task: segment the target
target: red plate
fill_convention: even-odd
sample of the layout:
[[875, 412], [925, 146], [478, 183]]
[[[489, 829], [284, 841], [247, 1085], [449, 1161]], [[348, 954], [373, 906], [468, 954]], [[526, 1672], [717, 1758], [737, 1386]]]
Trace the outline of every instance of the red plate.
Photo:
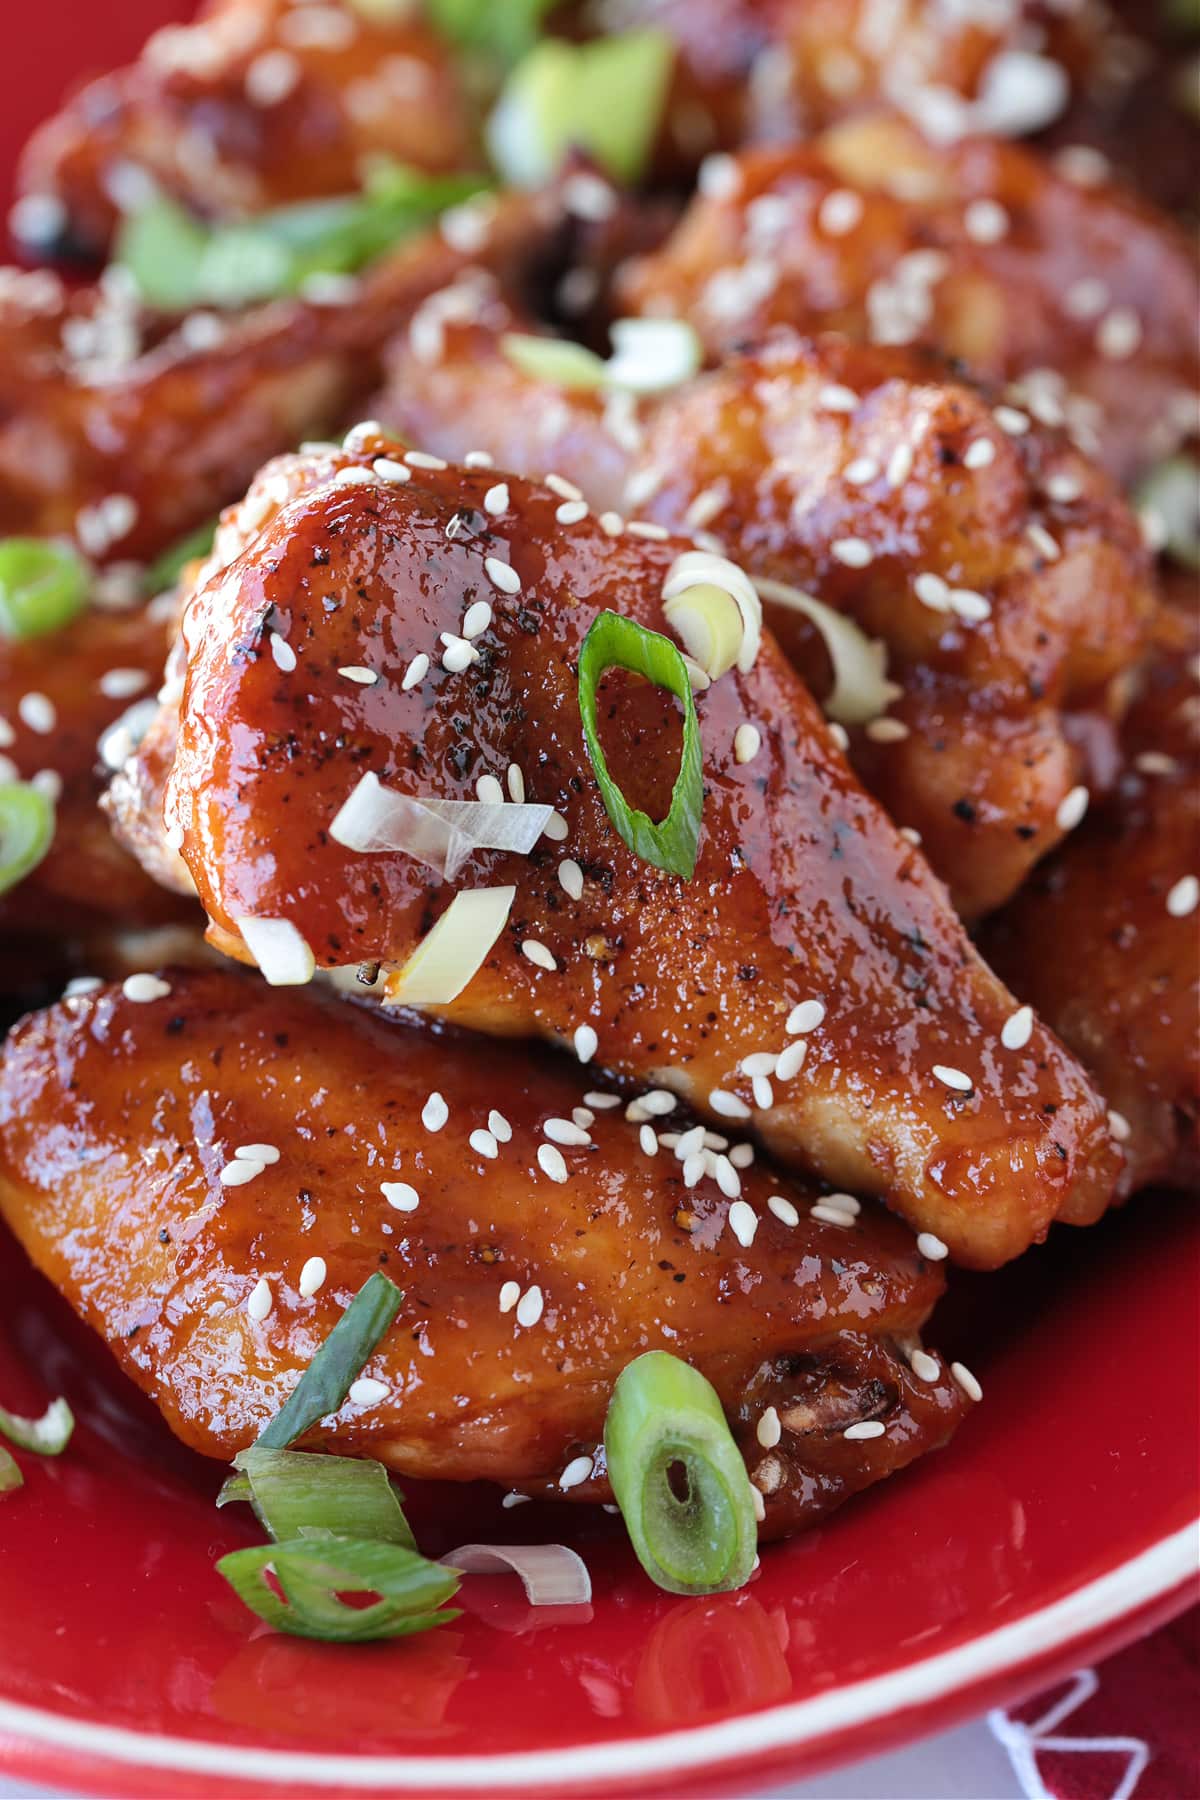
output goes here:
[[[1148, 1198], [1089, 1233], [1065, 1233], [997, 1277], [957, 1277], [934, 1341], [978, 1372], [986, 1397], [949, 1450], [851, 1505], [821, 1530], [770, 1551], [744, 1593], [691, 1603], [657, 1593], [640, 1575], [612, 1518], [535, 1505], [504, 1513], [495, 1495], [439, 1488], [409, 1495], [421, 1546], [435, 1555], [471, 1538], [574, 1541], [593, 1571], [593, 1607], [531, 1612], [514, 1580], [469, 1578], [462, 1620], [421, 1640], [346, 1650], [309, 1645], [262, 1631], [212, 1572], [218, 1555], [255, 1537], [245, 1520], [212, 1509], [220, 1471], [183, 1450], [0, 1232], [0, 1399], [29, 1412], [64, 1390], [82, 1422], [68, 1453], [56, 1463], [24, 1457], [28, 1486], [0, 1502], [0, 1768], [53, 1784], [131, 1796], [389, 1792], [451, 1795], [734, 1791], [876, 1752], [1028, 1691], [1118, 1646], [1186, 1604], [1196, 1566], [1198, 1492], [1195, 1327], [1200, 1220], [1185, 1203]], [[8, 20], [6, 106], [0, 112], [2, 166], [72, 75], [120, 62], [171, 9], [159, 0], [126, 0], [118, 10], [45, 0]]]

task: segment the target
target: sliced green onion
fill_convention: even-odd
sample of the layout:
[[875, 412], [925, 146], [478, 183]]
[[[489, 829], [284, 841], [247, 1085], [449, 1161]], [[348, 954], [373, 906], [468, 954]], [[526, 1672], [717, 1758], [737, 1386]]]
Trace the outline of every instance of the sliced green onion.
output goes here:
[[386, 1469], [379, 1463], [332, 1455], [272, 1449], [256, 1444], [234, 1458], [235, 1475], [226, 1482], [217, 1501], [218, 1507], [240, 1499], [248, 1502], [272, 1539], [279, 1541], [297, 1537], [307, 1530], [325, 1530], [349, 1537], [398, 1544], [415, 1551], [416, 1543]]
[[74, 1416], [65, 1398], [58, 1398], [50, 1403], [43, 1415], [37, 1418], [22, 1417], [0, 1406], [0, 1434], [20, 1448], [45, 1456], [57, 1456], [63, 1452], [70, 1440], [74, 1429]]
[[23, 1476], [19, 1466], [7, 1450], [0, 1446], [0, 1495], [15, 1490], [23, 1485]]
[[1178, 455], [1165, 460], [1151, 469], [1138, 488], [1136, 499], [1139, 510], [1155, 540], [1155, 547], [1163, 549], [1178, 561], [1193, 569], [1200, 567], [1200, 465], [1188, 455]]
[[750, 1575], [756, 1555], [757, 1531], [753, 1493], [746, 1469], [712, 1385], [691, 1366], [664, 1352], [652, 1351], [636, 1359], [618, 1376], [608, 1408], [604, 1438], [609, 1479], [639, 1561], [655, 1583], [669, 1592], [688, 1594], [711, 1593], [741, 1587]]
[[614, 179], [626, 185], [637, 181], [646, 167], [660, 123], [676, 51], [668, 35], [656, 29], [645, 29], [575, 44], [544, 38], [514, 69], [489, 120], [485, 137], [496, 167], [510, 184], [533, 189], [551, 180], [573, 147], [587, 152]]
[[531, 334], [507, 333], [501, 339], [501, 351], [524, 375], [568, 389], [602, 389], [642, 395], [662, 393], [690, 379], [699, 369], [703, 354], [695, 329], [679, 319], [616, 319], [610, 328], [614, 349], [608, 362], [582, 345], [569, 340]]
[[311, 275], [353, 273], [448, 208], [469, 198], [488, 184], [482, 177], [471, 175], [430, 175], [393, 162], [376, 166], [363, 193], [281, 207], [245, 221], [208, 228], [167, 197], [159, 195], [124, 220], [116, 241], [115, 260], [130, 272], [144, 301], [165, 311], [180, 311], [198, 305], [234, 308], [300, 290]]
[[13, 537], [0, 540], [0, 636], [23, 639], [50, 633], [66, 625], [84, 609], [91, 570], [76, 548], [64, 542], [32, 537]]
[[143, 575], [143, 591], [152, 597], [177, 585], [186, 566], [193, 561], [207, 556], [211, 550], [218, 521], [213, 519], [183, 537], [147, 566]]
[[755, 577], [753, 584], [763, 599], [807, 617], [821, 635], [833, 669], [834, 685], [822, 704], [826, 716], [844, 725], [861, 725], [881, 715], [904, 691], [887, 678], [887, 645], [881, 640], [871, 640], [853, 620], [802, 591], [772, 578]]
[[[703, 799], [702, 754], [699, 726], [687, 668], [677, 647], [668, 639], [615, 612], [604, 611], [593, 621], [582, 646], [578, 664], [579, 702], [587, 751], [608, 816], [622, 841], [643, 860], [687, 879], [692, 877], [696, 863]], [[597, 718], [597, 691], [605, 670], [621, 666], [676, 695], [683, 705], [683, 747], [669, 811], [662, 823], [654, 823], [644, 812], [629, 805], [610, 774], [600, 741]]]
[[0, 783], [0, 895], [11, 891], [37, 867], [51, 846], [55, 830], [55, 815], [53, 803], [42, 791], [27, 782]]
[[425, 0], [425, 12], [435, 30], [459, 49], [480, 54], [508, 66], [522, 57], [536, 41], [542, 17], [555, 5], [555, 0]]
[[507, 333], [501, 337], [500, 347], [503, 354], [519, 371], [532, 379], [569, 389], [597, 389], [605, 385], [607, 365], [597, 354], [572, 341], [533, 334]]
[[[249, 1609], [274, 1628], [293, 1635], [338, 1642], [357, 1642], [414, 1634], [458, 1618], [457, 1610], [440, 1610], [458, 1589], [458, 1573], [396, 1543], [323, 1536], [246, 1548], [226, 1554], [215, 1567]], [[338, 1596], [375, 1594], [377, 1598], [367, 1606], [351, 1606]], [[270, 1570], [280, 1592], [267, 1581]]]
[[377, 1270], [357, 1293], [317, 1353], [286, 1403], [260, 1434], [257, 1443], [262, 1448], [283, 1449], [321, 1419], [339, 1410], [349, 1389], [394, 1319], [404, 1296], [385, 1274]]

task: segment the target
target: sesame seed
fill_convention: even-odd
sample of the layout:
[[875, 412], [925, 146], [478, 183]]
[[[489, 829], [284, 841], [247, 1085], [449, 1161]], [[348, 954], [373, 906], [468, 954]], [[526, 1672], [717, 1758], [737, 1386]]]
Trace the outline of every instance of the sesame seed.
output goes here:
[[[377, 672], [360, 665], [349, 665], [338, 668], [337, 673], [344, 678], [359, 685], [366, 686], [374, 685], [380, 678]], [[293, 667], [296, 660], [293, 653]]]
[[1024, 1005], [1011, 1014], [1002, 1027], [1001, 1042], [1004, 1048], [1010, 1050], [1019, 1050], [1025, 1047], [1031, 1038], [1034, 1024], [1034, 1015], [1032, 1007]]
[[[756, 1521], [761, 1524], [766, 1518], [765, 1503], [762, 1494], [758, 1487], [751, 1484], [751, 1495]], [[758, 1560], [756, 1556], [756, 1565]]]
[[298, 1292], [302, 1298], [310, 1298], [319, 1290], [326, 1280], [327, 1268], [325, 1260], [319, 1256], [313, 1256], [306, 1260], [302, 1267], [298, 1282]]
[[376, 486], [376, 477], [373, 470], [355, 466], [348, 466], [339, 470], [332, 479], [335, 487]]
[[420, 682], [428, 671], [430, 666], [430, 658], [426, 653], [422, 652], [413, 658], [406, 671], [401, 684], [403, 690], [410, 690]]
[[371, 1377], [359, 1377], [349, 1386], [348, 1397], [352, 1404], [366, 1408], [376, 1405], [388, 1396], [389, 1389], [386, 1383]]
[[486, 631], [492, 621], [493, 614], [490, 602], [479, 600], [468, 607], [463, 619], [461, 635], [466, 639], [474, 639]]
[[798, 1037], [788, 1044], [778, 1056], [774, 1073], [777, 1080], [786, 1082], [794, 1078], [804, 1063], [808, 1046], [805, 1038]]
[[673, 1147], [677, 1158], [681, 1163], [691, 1156], [699, 1153], [704, 1147], [705, 1128], [701, 1125], [697, 1125], [679, 1134]]
[[734, 736], [733, 744], [735, 761], [738, 765], [745, 765], [754, 759], [760, 751], [762, 741], [760, 732], [754, 725], [744, 722], [738, 726]]
[[984, 197], [973, 200], [968, 205], [964, 214], [964, 228], [969, 239], [977, 244], [991, 244], [1001, 241], [1007, 234], [1010, 227], [1010, 220], [1005, 208], [993, 199]]
[[563, 1183], [568, 1179], [568, 1173], [565, 1161], [560, 1150], [552, 1144], [544, 1143], [537, 1148], [537, 1161], [544, 1174], [555, 1183]]
[[722, 1154], [715, 1157], [712, 1174], [721, 1192], [729, 1199], [736, 1200], [741, 1193], [741, 1182], [739, 1174], [727, 1156]]
[[868, 566], [873, 560], [874, 552], [866, 541], [857, 537], [848, 537], [835, 540], [830, 547], [833, 558], [848, 567], [861, 568]]
[[557, 874], [560, 885], [570, 898], [577, 901], [582, 897], [584, 883], [583, 872], [578, 862], [570, 858], [561, 860], [557, 869]]
[[845, 1439], [853, 1441], [863, 1441], [877, 1438], [884, 1435], [885, 1427], [881, 1421], [862, 1421], [851, 1425], [844, 1430], [842, 1434]]
[[782, 1196], [773, 1195], [768, 1198], [767, 1204], [768, 1209], [780, 1222], [789, 1227], [794, 1227], [798, 1225], [800, 1216], [798, 1210], [793, 1203]]
[[639, 1143], [642, 1150], [646, 1155], [652, 1156], [656, 1154], [658, 1149], [658, 1139], [653, 1127], [648, 1124], [642, 1124], [639, 1128]]
[[895, 447], [889, 459], [886, 470], [886, 481], [891, 488], [900, 489], [908, 479], [912, 471], [914, 460], [914, 454], [912, 446], [906, 443], [901, 443]]
[[908, 726], [898, 719], [886, 717], [879, 717], [869, 722], [865, 728], [865, 736], [871, 741], [881, 744], [885, 744], [903, 741], [910, 735]]
[[380, 457], [373, 460], [372, 467], [374, 474], [384, 481], [392, 484], [403, 485], [411, 480], [411, 473], [404, 463], [385, 457]]
[[839, 384], [827, 384], [820, 389], [817, 396], [817, 404], [821, 409], [836, 412], [853, 413], [858, 406], [859, 396], [852, 388]]
[[1169, 915], [1176, 918], [1188, 917], [1200, 904], [1200, 880], [1194, 875], [1190, 874], [1182, 877], [1169, 890], [1166, 900], [1166, 909]]
[[916, 1244], [918, 1251], [923, 1258], [930, 1261], [937, 1261], [944, 1260], [949, 1254], [947, 1245], [934, 1234], [926, 1231], [917, 1235]]
[[873, 481], [880, 473], [880, 466], [874, 458], [862, 457], [854, 460], [845, 467], [844, 479], [852, 485], [859, 486]]
[[517, 1305], [516, 1312], [517, 1322], [524, 1327], [531, 1327], [537, 1323], [542, 1316], [544, 1305], [543, 1293], [541, 1287], [533, 1284], [525, 1291]]
[[559, 1144], [575, 1147], [588, 1145], [592, 1142], [587, 1130], [580, 1128], [572, 1121], [557, 1117], [552, 1117], [544, 1122], [542, 1130], [545, 1137]]
[[448, 465], [446, 461], [435, 455], [415, 450], [405, 452], [403, 460], [410, 467], [424, 470], [439, 471], [447, 469]]
[[483, 804], [504, 804], [504, 791], [499, 781], [494, 775], [486, 774], [478, 778], [475, 785], [477, 799]]
[[708, 1094], [708, 1104], [712, 1110], [722, 1116], [737, 1119], [750, 1119], [751, 1109], [737, 1096], [723, 1089], [715, 1088]]
[[381, 1191], [389, 1206], [400, 1212], [413, 1212], [418, 1208], [419, 1196], [416, 1189], [406, 1182], [383, 1182], [381, 1186]]
[[438, 1132], [445, 1126], [449, 1117], [449, 1108], [441, 1092], [433, 1091], [428, 1097], [422, 1110], [421, 1119], [423, 1126], [430, 1132]]
[[923, 571], [916, 576], [913, 583], [914, 593], [921, 604], [936, 612], [947, 612], [950, 608], [950, 589], [942, 577], [931, 571]]
[[845, 235], [854, 229], [863, 218], [864, 206], [861, 196], [853, 190], [844, 188], [835, 188], [824, 196], [817, 211], [817, 224], [826, 235], [834, 237]]
[[1075, 474], [1065, 471], [1050, 475], [1043, 484], [1047, 496], [1057, 504], [1069, 504], [1080, 498], [1083, 490], [1082, 480]]
[[685, 1187], [690, 1189], [696, 1186], [706, 1173], [707, 1166], [703, 1150], [689, 1155], [683, 1160], [682, 1169], [682, 1177]]
[[520, 1297], [521, 1291], [519, 1284], [515, 1281], [509, 1280], [502, 1285], [499, 1294], [499, 1309], [502, 1314], [506, 1314], [515, 1307]]
[[98, 991], [104, 984], [101, 978], [84, 976], [72, 978], [65, 986], [63, 992], [63, 999], [79, 998], [83, 997]]
[[1102, 185], [1111, 178], [1112, 166], [1108, 158], [1093, 146], [1081, 144], [1065, 146], [1057, 152], [1054, 159], [1055, 167], [1063, 177], [1076, 185], [1084, 187], [1096, 187]]
[[484, 496], [483, 503], [484, 510], [491, 516], [500, 516], [508, 510], [510, 505], [510, 491], [507, 483], [497, 483], [488, 489]]
[[234, 1154], [237, 1158], [255, 1161], [265, 1164], [275, 1164], [280, 1161], [281, 1153], [276, 1146], [264, 1142], [236, 1146]]
[[[598, 1038], [594, 1028], [587, 1024], [582, 1024], [576, 1028], [573, 1038], [573, 1045], [577, 1059], [582, 1065], [590, 1062], [595, 1055], [598, 1047]], [[600, 1096], [601, 1104], [605, 1106], [618, 1104], [616, 1096]], [[589, 1105], [596, 1105], [596, 1096], [585, 1096]]]
[[940, 1378], [940, 1364], [934, 1356], [922, 1349], [916, 1349], [909, 1358], [912, 1371], [919, 1379], [930, 1384]]
[[782, 1427], [777, 1409], [771, 1405], [761, 1414], [756, 1427], [757, 1442], [765, 1449], [771, 1449], [779, 1443], [782, 1435]]
[[567, 838], [569, 829], [567, 822], [562, 815], [553, 811], [543, 830], [542, 836], [556, 842], [562, 842]]
[[501, 1500], [501, 1507], [507, 1510], [529, 1502], [532, 1496], [514, 1491], [504, 1495]]
[[593, 1472], [593, 1463], [591, 1455], [581, 1455], [571, 1460], [562, 1472], [558, 1484], [560, 1490], [565, 1491], [576, 1486], [589, 1479]]
[[741, 1072], [751, 1077], [760, 1076], [769, 1076], [774, 1072], [778, 1058], [773, 1052], [756, 1052], [742, 1059], [739, 1065]]
[[255, 1159], [237, 1157], [222, 1167], [218, 1178], [222, 1187], [238, 1187], [245, 1185], [263, 1172], [266, 1166], [265, 1162]]
[[512, 1126], [505, 1116], [496, 1109], [492, 1109], [488, 1114], [487, 1127], [493, 1137], [500, 1143], [506, 1143], [512, 1140], [513, 1132]]
[[990, 438], [981, 437], [972, 441], [965, 451], [963, 459], [965, 467], [972, 470], [985, 468], [994, 462], [996, 451], [995, 443]]
[[665, 1116], [674, 1111], [677, 1104], [677, 1097], [669, 1090], [662, 1088], [650, 1089], [639, 1098], [638, 1102], [650, 1116]]
[[724, 153], [706, 155], [698, 172], [698, 189], [705, 199], [722, 200], [732, 198], [738, 191], [741, 184], [741, 172], [734, 158]]
[[247, 1299], [246, 1308], [248, 1315], [254, 1320], [260, 1322], [268, 1318], [273, 1306], [273, 1295], [269, 1283], [264, 1278], [259, 1280]]
[[468, 1141], [470, 1148], [485, 1159], [494, 1160], [498, 1155], [498, 1145], [494, 1134], [488, 1130], [477, 1128], [470, 1133]]
[[575, 484], [556, 472], [550, 472], [544, 478], [544, 485], [565, 501], [579, 502], [584, 498], [582, 490]]
[[826, 1008], [821, 1000], [811, 999], [800, 1003], [793, 1008], [788, 1017], [785, 1028], [789, 1034], [795, 1035], [808, 1033], [818, 1028], [823, 1022], [826, 1016]]
[[1134, 759], [1134, 767], [1140, 773], [1147, 775], [1173, 776], [1180, 772], [1180, 764], [1174, 757], [1158, 751], [1146, 751], [1138, 754]]
[[1031, 420], [1027, 414], [1015, 408], [1005, 405], [998, 405], [992, 410], [995, 421], [1006, 434], [1016, 436], [1024, 435], [1030, 430]]
[[729, 1228], [741, 1246], [747, 1248], [752, 1245], [758, 1226], [758, 1217], [751, 1206], [743, 1200], [735, 1199], [730, 1206], [728, 1216]]
[[1049, 561], [1057, 561], [1061, 554], [1061, 549], [1057, 541], [1045, 527], [1036, 521], [1028, 525], [1026, 535], [1037, 551]]
[[1128, 1141], [1132, 1134], [1132, 1128], [1127, 1118], [1116, 1109], [1109, 1109], [1107, 1116], [1107, 1121], [1110, 1133], [1114, 1140], [1122, 1143]]
[[974, 1084], [972, 1078], [963, 1071], [952, 1066], [936, 1064], [932, 1072], [936, 1079], [952, 1090], [963, 1092], [972, 1091]]
[[588, 516], [589, 508], [584, 500], [577, 501], [564, 501], [556, 509], [555, 518], [558, 523], [565, 525], [570, 525], [580, 522]]
[[1088, 809], [1090, 795], [1086, 786], [1077, 785], [1068, 791], [1059, 804], [1055, 816], [1057, 827], [1064, 832], [1072, 831], [1081, 823]]
[[620, 536], [624, 529], [624, 521], [620, 514], [610, 510], [600, 514], [598, 521], [603, 531], [611, 537]]
[[462, 672], [478, 659], [478, 654], [467, 640], [444, 632], [442, 636], [445, 646], [441, 659], [443, 668], [452, 673]]
[[512, 596], [520, 591], [521, 584], [519, 576], [512, 566], [493, 556], [488, 556], [484, 562], [485, 573], [497, 589]]
[[830, 1198], [814, 1204], [810, 1209], [810, 1216], [815, 1220], [848, 1229], [855, 1224], [855, 1214], [830, 1203]]
[[557, 970], [558, 965], [551, 951], [540, 941], [533, 939], [525, 939], [521, 946], [522, 954], [531, 962], [542, 969], [552, 972]]
[[29, 730], [41, 735], [47, 735], [54, 731], [57, 721], [57, 713], [53, 702], [43, 692], [31, 691], [21, 696], [17, 706], [18, 716]]
[[974, 1402], [982, 1401], [982, 1388], [977, 1378], [963, 1363], [955, 1361], [950, 1364], [950, 1373], [961, 1390]]
[[171, 992], [170, 984], [160, 978], [148, 973], [135, 973], [125, 978], [122, 984], [122, 991], [126, 999], [136, 1003], [144, 1003], [167, 997]]
[[506, 772], [506, 780], [510, 798], [515, 803], [519, 804], [524, 802], [526, 797], [526, 788], [522, 769], [516, 764], [510, 764]]
[[595, 1114], [587, 1107], [577, 1106], [572, 1108], [572, 1119], [574, 1123], [585, 1129], [590, 1129], [595, 1120]]
[[[106, 671], [100, 678], [97, 684], [100, 692], [107, 698], [116, 699], [129, 698], [143, 690], [151, 679], [145, 671], [132, 668], [115, 667]], [[295, 665], [294, 654], [291, 665]]]
[[666, 528], [648, 521], [636, 520], [627, 521], [626, 530], [632, 535], [650, 541], [666, 541], [670, 535]]
[[614, 1109], [620, 1105], [620, 1096], [597, 1091], [587, 1091], [583, 1097], [586, 1105], [598, 1111], [602, 1111]]
[[493, 466], [495, 460], [490, 453], [482, 450], [473, 450], [466, 453], [463, 459], [464, 466], [470, 468], [489, 468]]
[[755, 1159], [755, 1151], [754, 1146], [748, 1143], [743, 1143], [733, 1147], [729, 1153], [729, 1159], [732, 1166], [739, 1169], [751, 1166]]
[[950, 611], [965, 622], [976, 623], [983, 622], [991, 616], [991, 605], [987, 598], [973, 590], [962, 588], [951, 588], [948, 593], [947, 598]]
[[1138, 315], [1132, 308], [1119, 306], [1106, 313], [1099, 323], [1095, 337], [1096, 348], [1103, 357], [1112, 360], [1124, 360], [1133, 355], [1141, 344], [1143, 333], [1141, 321]]

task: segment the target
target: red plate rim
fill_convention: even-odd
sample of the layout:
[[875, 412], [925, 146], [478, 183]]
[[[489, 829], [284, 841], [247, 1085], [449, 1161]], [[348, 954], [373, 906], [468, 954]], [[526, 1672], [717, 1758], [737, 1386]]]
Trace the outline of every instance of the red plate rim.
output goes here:
[[0, 1762], [48, 1780], [70, 1778], [98, 1786], [120, 1771], [224, 1778], [242, 1791], [292, 1789], [441, 1794], [618, 1789], [636, 1781], [658, 1785], [675, 1777], [715, 1778], [782, 1761], [814, 1746], [823, 1764], [846, 1759], [848, 1733], [860, 1734], [859, 1754], [884, 1749], [889, 1741], [922, 1735], [921, 1715], [930, 1714], [925, 1730], [946, 1728], [968, 1714], [1047, 1684], [1073, 1668], [1082, 1655], [1107, 1653], [1175, 1615], [1195, 1597], [1200, 1516], [1089, 1583], [998, 1628], [901, 1668], [800, 1701], [699, 1727], [648, 1738], [577, 1744], [560, 1749], [475, 1756], [361, 1756], [282, 1751], [133, 1731], [0, 1700]]

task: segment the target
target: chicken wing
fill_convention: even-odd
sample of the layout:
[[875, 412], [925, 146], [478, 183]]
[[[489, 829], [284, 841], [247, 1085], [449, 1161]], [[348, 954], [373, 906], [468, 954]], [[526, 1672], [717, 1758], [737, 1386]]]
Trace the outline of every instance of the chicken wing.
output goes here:
[[344, 193], [359, 187], [364, 157], [384, 156], [434, 172], [479, 165], [473, 122], [456, 65], [446, 45], [406, 7], [370, 9], [332, 0], [315, 9], [301, 0], [211, 0], [197, 21], [156, 31], [134, 65], [91, 81], [35, 133], [20, 160], [15, 228], [33, 251], [101, 256], [125, 203], [158, 187], [207, 216], [245, 216], [295, 199]]
[[[482, 776], [557, 809], [559, 838], [525, 856], [484, 850], [468, 861], [466, 886], [515, 886], [509, 925], [447, 1015], [482, 1030], [569, 1042], [595, 1032], [598, 1064], [681, 1092], [712, 1117], [754, 1117], [766, 1142], [842, 1185], [880, 1194], [971, 1263], [994, 1264], [1043, 1234], [1057, 1211], [1096, 1215], [1115, 1183], [1114, 1154], [1098, 1102], [1077, 1065], [1039, 1028], [1018, 1057], [999, 1042], [1014, 1001], [978, 959], [925, 861], [856, 784], [815, 705], [767, 635], [750, 672], [724, 676], [698, 697], [707, 787], [695, 880], [685, 884], [633, 856], [609, 824], [578, 724], [576, 662], [587, 627], [604, 607], [661, 630], [663, 584], [684, 544], [652, 526], [621, 529], [550, 489], [482, 469], [444, 468], [363, 428], [347, 452], [310, 459], [311, 489], [288, 501], [235, 562], [199, 588], [183, 618], [187, 665], [164, 816], [197, 884], [219, 946], [249, 961], [239, 920], [284, 919], [303, 935], [320, 967], [404, 959], [452, 898], [450, 886], [411, 856], [351, 853], [328, 834], [334, 817], [366, 771], [407, 792], [471, 799]], [[616, 780], [656, 817], [664, 813], [679, 753], [679, 716], [662, 689], [615, 685], [605, 703], [608, 758]], [[460, 672], [463, 621], [471, 607], [477, 660]], [[759, 735], [752, 758], [733, 742], [744, 722]], [[788, 1045], [792, 1041], [774, 1089], [762, 1069]]]
[[877, 115], [836, 127], [812, 144], [744, 154], [702, 170], [700, 193], [663, 249], [629, 268], [617, 294], [623, 309], [691, 319], [712, 351], [721, 352], [780, 323], [806, 330], [837, 329], [875, 344], [931, 344], [992, 385], [1010, 383], [1009, 399], [1048, 424], [1067, 423], [1081, 444], [1126, 483], [1196, 429], [1197, 269], [1187, 241], [1171, 223], [1110, 184], [1082, 185], [1033, 153], [1013, 144], [979, 138], [936, 149], [898, 118]]
[[986, 929], [984, 947], [1021, 996], [1033, 1004], [1087, 1065], [1116, 1112], [1115, 1128], [1125, 1142], [1127, 1191], [1157, 1183], [1189, 1188], [1200, 1182], [1200, 934], [1197, 929], [1200, 868], [1200, 664], [1177, 649], [1162, 655], [1147, 673], [1143, 693], [1130, 713], [1123, 741], [1127, 764], [1115, 792]]
[[[965, 1400], [941, 1359], [909, 1361], [943, 1281], [901, 1224], [874, 1207], [842, 1222], [812, 1216], [818, 1193], [754, 1163], [737, 1176], [749, 1230], [710, 1177], [689, 1191], [668, 1142], [646, 1155], [645, 1136], [604, 1098], [580, 1108], [579, 1080], [557, 1059], [389, 1023], [328, 997], [281, 995], [233, 971], [172, 971], [150, 1003], [112, 987], [28, 1018], [7, 1042], [0, 1082], [0, 1209], [34, 1258], [193, 1448], [227, 1459], [258, 1435], [360, 1285], [380, 1266], [405, 1290], [403, 1310], [366, 1369], [389, 1393], [369, 1407], [351, 1400], [304, 1441], [380, 1459], [407, 1476], [492, 1480], [549, 1497], [610, 1500], [600, 1443], [608, 1397], [619, 1370], [646, 1348], [665, 1347], [699, 1367], [716, 1385], [764, 1501], [764, 1535], [793, 1530], [950, 1436]], [[243, 1185], [221, 1182], [240, 1145], [278, 1147]], [[770, 1405], [784, 1427], [781, 1442], [765, 1452], [755, 1428]], [[573, 1487], [559, 1479], [580, 1454], [593, 1457], [593, 1474]], [[847, 1440], [847, 1425], [880, 1420], [883, 1436]], [[555, 1176], [538, 1153], [569, 1136]]]

